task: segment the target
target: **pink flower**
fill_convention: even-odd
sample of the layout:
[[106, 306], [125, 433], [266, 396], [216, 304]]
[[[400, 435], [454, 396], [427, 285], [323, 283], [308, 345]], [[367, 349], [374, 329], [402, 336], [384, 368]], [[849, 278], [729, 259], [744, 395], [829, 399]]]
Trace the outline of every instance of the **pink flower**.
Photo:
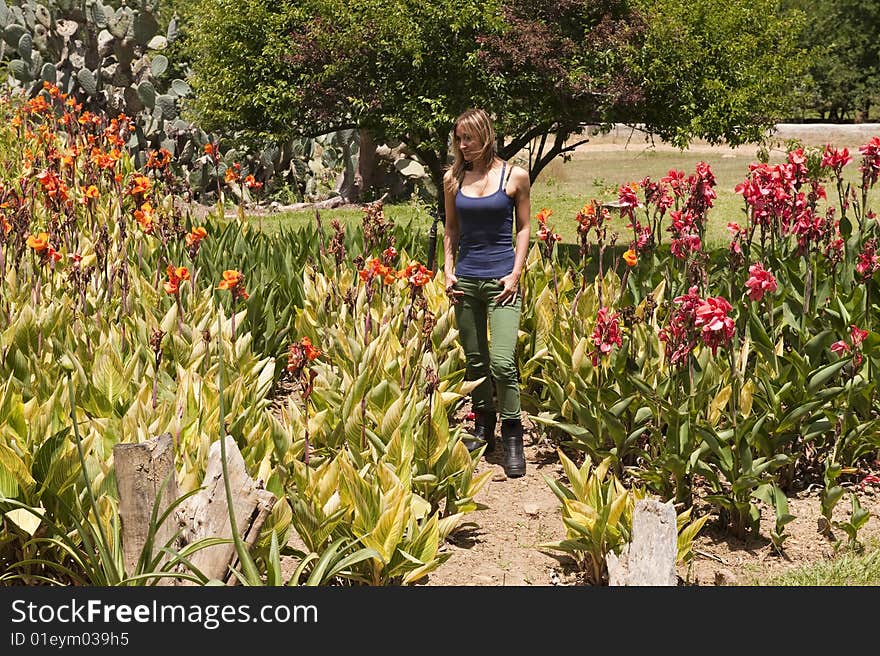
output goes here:
[[859, 255], [859, 259], [856, 265], [856, 269], [861, 277], [862, 281], [866, 281], [873, 277], [873, 275], [880, 267], [880, 262], [876, 250], [876, 241], [873, 239], [869, 239], [864, 244], [862, 252]]
[[592, 334], [592, 339], [596, 349], [591, 352], [591, 361], [594, 366], [598, 365], [601, 357], [608, 355], [616, 344], [618, 347], [622, 345], [622, 339], [620, 334], [619, 317], [619, 313], [615, 313], [610, 316], [608, 307], [602, 307], [598, 312], [596, 325]]
[[753, 301], [761, 301], [766, 292], [775, 292], [777, 289], [777, 282], [771, 271], [765, 269], [761, 263], [757, 263], [749, 266], [749, 272], [750, 276], [747, 280], [745, 284], [748, 289], [748, 296]]
[[732, 308], [728, 301], [722, 297], [709, 297], [696, 308], [694, 326], [701, 329], [701, 336], [704, 343], [711, 349], [714, 356], [718, 347], [727, 343], [731, 340], [735, 332], [735, 323], [727, 314]]
[[854, 325], [850, 325], [850, 343], [842, 340], [833, 343], [830, 348], [831, 352], [842, 356], [853, 351], [853, 361], [857, 369], [863, 363], [862, 346], [868, 334], [868, 330], [863, 330]]
[[850, 325], [850, 333], [851, 341], [855, 349], [856, 348], [860, 348], [868, 334], [868, 330], [863, 330], [854, 325]]
[[840, 340], [832, 344], [830, 348], [831, 352], [838, 354], [849, 353], [850, 351], [850, 347], [848, 343], [844, 340]]

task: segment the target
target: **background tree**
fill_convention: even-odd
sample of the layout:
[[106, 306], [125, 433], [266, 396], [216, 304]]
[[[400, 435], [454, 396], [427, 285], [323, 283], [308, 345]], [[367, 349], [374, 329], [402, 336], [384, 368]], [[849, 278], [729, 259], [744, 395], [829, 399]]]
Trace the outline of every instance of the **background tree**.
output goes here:
[[400, 0], [311, 0], [278, 3], [261, 0], [213, 0], [199, 5], [199, 19], [191, 24], [190, 43], [198, 119], [210, 129], [264, 134], [319, 134], [353, 126], [371, 131], [378, 140], [402, 140], [425, 164], [437, 186], [448, 157], [448, 139], [455, 116], [467, 107], [482, 106], [495, 114], [502, 157], [527, 150], [532, 181], [553, 158], [571, 152], [585, 127], [618, 121], [639, 123], [682, 146], [697, 137], [733, 143], [756, 140], [787, 105], [791, 80], [799, 64], [792, 29], [798, 14], [782, 11], [777, 0], [527, 0], [439, 0], [427, 4]]
[[800, 33], [800, 45], [811, 53], [809, 67], [801, 88], [799, 103], [802, 111], [815, 112], [820, 119], [834, 121], [855, 120], [860, 122], [869, 120], [871, 109], [880, 99], [880, 2], [861, 0], [789, 0], [788, 6], [803, 10], [809, 17]]
[[623, 122], [643, 122], [648, 131], [683, 148], [694, 138], [733, 145], [758, 142], [777, 121], [788, 117], [796, 99], [796, 83], [802, 76], [807, 63], [806, 52], [797, 39], [806, 19], [802, 11], [775, 0], [735, 0], [728, 2], [713, 0], [639, 0], [649, 26], [639, 57], [644, 101], [628, 106]]

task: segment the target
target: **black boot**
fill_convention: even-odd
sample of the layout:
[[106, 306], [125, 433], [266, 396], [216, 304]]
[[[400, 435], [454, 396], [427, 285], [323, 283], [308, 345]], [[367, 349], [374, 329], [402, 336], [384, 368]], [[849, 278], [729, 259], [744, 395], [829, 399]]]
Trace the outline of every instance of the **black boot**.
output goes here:
[[501, 427], [501, 432], [504, 449], [504, 454], [502, 465], [508, 478], [514, 478], [524, 476], [526, 469], [526, 464], [524, 455], [523, 434], [523, 427], [520, 419], [503, 419]]
[[468, 451], [475, 451], [484, 444], [486, 445], [485, 453], [493, 452], [495, 445], [495, 431], [497, 419], [497, 412], [486, 410], [475, 410], [475, 423], [474, 430], [466, 435], [462, 440]]

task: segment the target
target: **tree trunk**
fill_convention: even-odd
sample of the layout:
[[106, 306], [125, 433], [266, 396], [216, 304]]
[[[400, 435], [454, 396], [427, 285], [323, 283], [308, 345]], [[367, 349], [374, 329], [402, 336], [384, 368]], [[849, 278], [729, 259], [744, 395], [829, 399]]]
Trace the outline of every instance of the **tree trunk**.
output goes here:
[[376, 184], [377, 178], [377, 166], [376, 145], [370, 132], [365, 129], [359, 129], [359, 148], [357, 172], [355, 178], [359, 194], [359, 199], [363, 200], [367, 191]]

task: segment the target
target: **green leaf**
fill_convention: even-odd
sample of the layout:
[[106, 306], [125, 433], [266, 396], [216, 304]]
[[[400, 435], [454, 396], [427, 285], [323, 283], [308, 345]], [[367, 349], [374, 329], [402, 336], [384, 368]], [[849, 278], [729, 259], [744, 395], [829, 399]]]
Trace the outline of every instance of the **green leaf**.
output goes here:
[[823, 387], [849, 362], [849, 358], [844, 358], [833, 363], [824, 366], [817, 369], [812, 372], [807, 383], [807, 391], [812, 394]]

